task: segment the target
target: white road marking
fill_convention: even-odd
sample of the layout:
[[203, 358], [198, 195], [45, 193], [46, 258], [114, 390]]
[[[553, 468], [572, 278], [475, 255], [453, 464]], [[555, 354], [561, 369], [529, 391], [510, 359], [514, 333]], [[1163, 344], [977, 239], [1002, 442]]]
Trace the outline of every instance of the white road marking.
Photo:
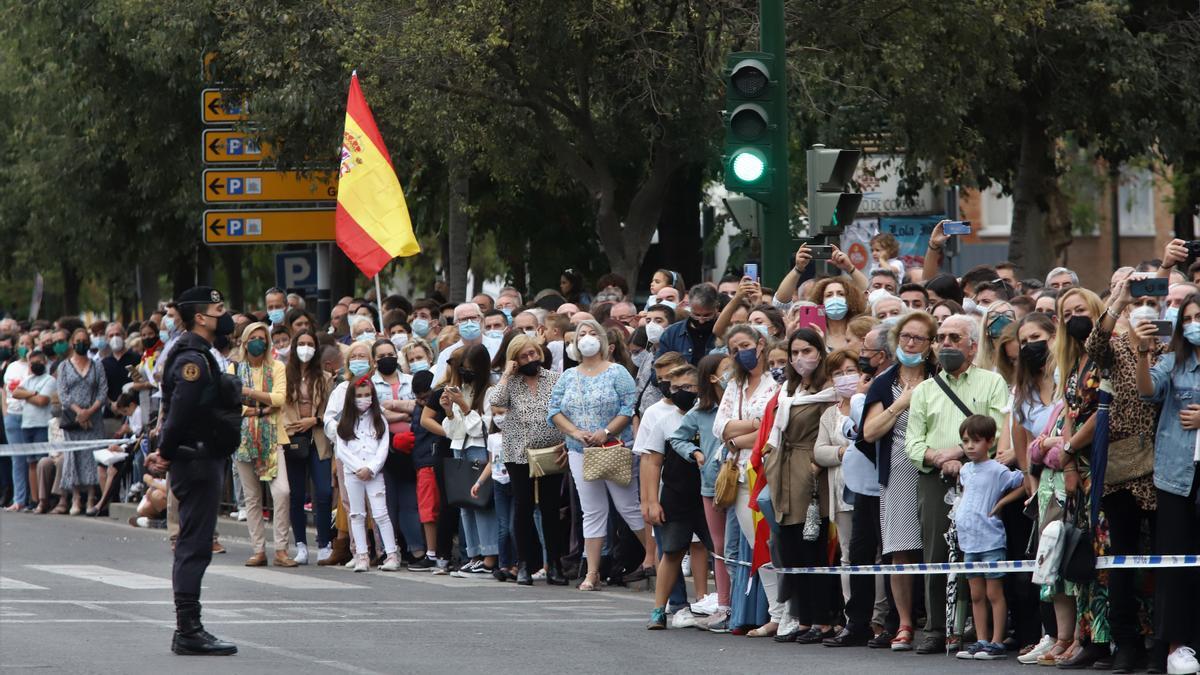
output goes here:
[[[370, 624], [374, 623], [397, 624], [462, 624], [479, 625], [479, 618], [422, 618], [367, 618], [345, 619], [324, 618], [314, 619], [278, 619], [268, 620], [262, 619], [219, 621], [212, 621], [211, 625], [251, 625], [322, 624], [340, 623], [349, 624]], [[83, 619], [79, 618], [57, 619], [32, 619], [8, 620], [0, 617], [0, 625], [24, 625], [38, 623], [127, 623], [172, 625], [170, 623], [151, 620], [117, 619]], [[571, 618], [571, 624], [583, 624], [628, 623], [639, 620], [642, 615], [630, 615], [624, 618]], [[561, 625], [562, 619], [558, 617], [548, 618], [503, 618], [504, 623], [515, 624], [550, 624]], [[245, 641], [238, 638], [237, 642], [241, 643]]]
[[[338, 606], [405, 605], [469, 605], [474, 606], [489, 605], [584, 605], [607, 600], [615, 596], [602, 596], [585, 599], [525, 599], [501, 600], [314, 600], [203, 600], [203, 606], [222, 605], [292, 605], [307, 606], [334, 605]], [[174, 605], [173, 600], [41, 600], [0, 598], [0, 604], [77, 604], [81, 602], [96, 605]]]
[[253, 568], [226, 566], [211, 566], [207, 569], [206, 574], [222, 576], [245, 581], [296, 590], [340, 590], [363, 589], [368, 587], [331, 580], [326, 578], [308, 575], [296, 574]]
[[173, 585], [169, 578], [165, 579], [97, 565], [26, 565], [25, 567], [45, 572], [62, 575], [88, 581], [96, 582], [133, 590], [157, 590], [170, 589]]
[[27, 590], [47, 590], [45, 587], [32, 584], [15, 579], [0, 576], [0, 590], [8, 591]]

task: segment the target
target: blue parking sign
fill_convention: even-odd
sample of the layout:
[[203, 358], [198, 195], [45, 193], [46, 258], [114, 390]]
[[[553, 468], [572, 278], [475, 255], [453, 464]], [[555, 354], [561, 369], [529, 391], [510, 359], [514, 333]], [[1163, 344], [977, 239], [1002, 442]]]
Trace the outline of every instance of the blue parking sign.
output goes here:
[[230, 177], [227, 182], [227, 193], [230, 195], [238, 195], [243, 194], [244, 188], [244, 180], [241, 178], [236, 178]]
[[243, 236], [244, 232], [244, 219], [232, 219], [232, 218], [227, 221], [227, 230], [229, 236]]

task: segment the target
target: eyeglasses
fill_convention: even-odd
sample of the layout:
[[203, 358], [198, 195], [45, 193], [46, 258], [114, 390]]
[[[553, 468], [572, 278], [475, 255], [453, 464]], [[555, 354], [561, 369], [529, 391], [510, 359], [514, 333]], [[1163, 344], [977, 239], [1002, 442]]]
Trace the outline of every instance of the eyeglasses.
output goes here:
[[908, 343], [922, 345], [930, 342], [929, 338], [922, 336], [905, 333], [901, 333], [898, 337], [898, 341]]
[[954, 333], [938, 333], [936, 338], [939, 343], [943, 343], [948, 341], [952, 344], [957, 344], [961, 342], [963, 338], [962, 334]]

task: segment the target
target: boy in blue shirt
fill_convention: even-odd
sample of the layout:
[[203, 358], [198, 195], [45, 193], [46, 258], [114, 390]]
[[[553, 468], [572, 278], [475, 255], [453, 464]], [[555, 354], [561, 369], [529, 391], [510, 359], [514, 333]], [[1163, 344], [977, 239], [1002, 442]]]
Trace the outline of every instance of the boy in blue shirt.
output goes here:
[[[997, 515], [997, 505], [1006, 494], [1023, 486], [1023, 472], [1009, 468], [988, 456], [994, 443], [997, 429], [995, 421], [989, 416], [971, 415], [960, 426], [961, 445], [969, 462], [962, 467], [959, 477], [963, 495], [953, 509], [960, 548], [964, 553], [966, 562], [996, 562], [1006, 560], [1006, 534], [1001, 520]], [[957, 653], [957, 658], [982, 660], [1003, 659], [1007, 655], [1003, 644], [1007, 609], [1003, 587], [1003, 572], [968, 572], [967, 576], [970, 588], [973, 614], [978, 641]], [[991, 608], [992, 627], [991, 640], [987, 640], [988, 604]]]

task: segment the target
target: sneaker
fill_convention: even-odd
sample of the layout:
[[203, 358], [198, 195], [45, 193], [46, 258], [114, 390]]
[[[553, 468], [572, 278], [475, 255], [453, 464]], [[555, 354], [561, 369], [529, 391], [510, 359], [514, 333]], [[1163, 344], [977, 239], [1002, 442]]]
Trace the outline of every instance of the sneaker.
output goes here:
[[357, 556], [353, 562], [353, 571], [357, 573], [365, 572], [369, 571], [370, 564], [369, 559], [367, 554], [361, 554]]
[[293, 559], [298, 565], [307, 565], [309, 561], [307, 545], [304, 543], [296, 543], [297, 552]]
[[1056, 642], [1055, 638], [1049, 635], [1044, 635], [1040, 641], [1028, 652], [1017, 657], [1017, 661], [1022, 664], [1028, 665], [1032, 665], [1036, 664], [1039, 658], [1053, 648]]
[[647, 625], [647, 630], [665, 630], [667, 627], [666, 614], [664, 608], [657, 607], [652, 610], [650, 620]]
[[547, 572], [544, 567], [535, 573], [530, 576], [533, 581], [545, 581], [547, 577]]
[[[703, 625], [703, 630], [714, 633], [726, 633], [730, 632], [730, 611], [718, 608]], [[697, 628], [701, 627], [698, 623]]]
[[671, 627], [678, 629], [695, 627], [697, 623], [696, 619], [691, 610], [685, 607], [674, 613], [671, 618]]
[[239, 511], [235, 510], [230, 512], [228, 517], [232, 519], [238, 519]]
[[136, 526], [140, 528], [150, 528], [150, 518], [143, 516], [138, 516], [135, 521]]
[[385, 572], [397, 571], [401, 569], [401, 563], [396, 553], [393, 553], [388, 555], [384, 563], [379, 567], [380, 571], [387, 571]]
[[1200, 672], [1200, 664], [1196, 657], [1196, 652], [1191, 648], [1186, 646], [1182, 646], [1169, 653], [1167, 661], [1167, 675], [1191, 675]]
[[[351, 558], [344, 566], [348, 568], [352, 568], [356, 566], [357, 556], [353, 555], [352, 554]], [[368, 565], [369, 563], [369, 557], [368, 559]]]
[[475, 567], [480, 561], [472, 560], [462, 565], [456, 570], [450, 573], [450, 576], [457, 578], [469, 578]]
[[998, 660], [1007, 658], [1007, 650], [1003, 644], [992, 642], [979, 642], [975, 644], [983, 646], [974, 655], [974, 660]]
[[891, 641], [894, 636], [890, 631], [884, 630], [876, 634], [867, 641], [868, 648], [875, 649], [891, 649]]
[[318, 563], [322, 561], [326, 560], [332, 556], [332, 549], [331, 545], [327, 545], [319, 549], [318, 554]]
[[430, 571], [432, 575], [446, 576], [450, 574], [449, 565], [449, 561], [440, 559], [438, 559], [434, 567]]
[[683, 558], [681, 565], [682, 576], [687, 577], [691, 576], [691, 560], [690, 553], [686, 553]]
[[421, 557], [423, 558], [410, 562], [407, 566], [407, 570], [415, 572], [426, 572], [437, 566], [434, 559], [427, 557]]
[[236, 519], [240, 522], [245, 522], [247, 519], [246, 511], [243, 509], [239, 509], [236, 514]]
[[966, 648], [956, 653], [956, 658], [960, 659], [969, 660], [975, 659], [977, 654], [982, 653], [982, 651], [988, 647], [988, 643], [977, 641], [966, 646]]
[[693, 613], [699, 615], [711, 615], [717, 611], [717, 593], [710, 593], [696, 602], [691, 603], [690, 607]]
[[474, 577], [493, 576], [497, 568], [498, 567], [487, 567], [482, 561], [478, 561], [468, 572], [470, 576]]

